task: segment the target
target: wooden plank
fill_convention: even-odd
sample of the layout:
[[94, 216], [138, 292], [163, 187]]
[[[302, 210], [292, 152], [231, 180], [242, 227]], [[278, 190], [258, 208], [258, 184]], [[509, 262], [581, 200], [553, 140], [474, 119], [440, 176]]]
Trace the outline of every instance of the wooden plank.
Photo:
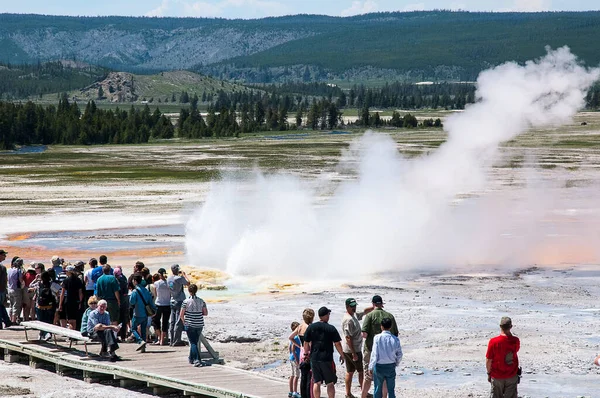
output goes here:
[[163, 355], [159, 346], [151, 355], [135, 353], [136, 345], [123, 344], [118, 353], [128, 361], [113, 363], [94, 357], [89, 359], [79, 355], [80, 351], [65, 351], [63, 346], [59, 344], [57, 349], [47, 344], [38, 342], [22, 343], [22, 332], [10, 332], [11, 339], [7, 340], [5, 335], [0, 334], [0, 348], [7, 349], [11, 352], [28, 355], [40, 361], [53, 362], [61, 370], [71, 369], [86, 372], [85, 374], [111, 377], [122, 381], [124, 386], [136, 381], [170, 389], [197, 396], [227, 398], [258, 397], [280, 397], [287, 393], [287, 385], [285, 381], [272, 380], [250, 372], [218, 365], [194, 369], [187, 362], [188, 347], [175, 348], [170, 347]]

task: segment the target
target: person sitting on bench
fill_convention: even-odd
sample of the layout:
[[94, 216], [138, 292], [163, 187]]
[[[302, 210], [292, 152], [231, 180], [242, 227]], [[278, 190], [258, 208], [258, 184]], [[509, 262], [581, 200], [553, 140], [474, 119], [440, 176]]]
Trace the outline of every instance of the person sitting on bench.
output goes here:
[[116, 333], [119, 331], [120, 327], [116, 325], [111, 325], [109, 313], [106, 310], [108, 305], [105, 299], [98, 301], [98, 308], [89, 313], [87, 328], [91, 339], [101, 342], [102, 346], [100, 353], [100, 357], [109, 357], [112, 362], [114, 362], [120, 359], [115, 352], [119, 347], [116, 338]]

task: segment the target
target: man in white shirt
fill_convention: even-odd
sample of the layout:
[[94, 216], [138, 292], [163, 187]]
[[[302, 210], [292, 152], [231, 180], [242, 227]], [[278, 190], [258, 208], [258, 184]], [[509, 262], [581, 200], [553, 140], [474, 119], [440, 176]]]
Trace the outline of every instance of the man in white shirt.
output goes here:
[[381, 322], [382, 333], [375, 336], [373, 343], [369, 365], [369, 371], [375, 382], [374, 398], [382, 398], [382, 391], [383, 383], [387, 382], [388, 398], [395, 398], [395, 383], [396, 373], [395, 369], [399, 364], [403, 355], [399, 338], [393, 335], [390, 331], [393, 325], [391, 318], [383, 318]]

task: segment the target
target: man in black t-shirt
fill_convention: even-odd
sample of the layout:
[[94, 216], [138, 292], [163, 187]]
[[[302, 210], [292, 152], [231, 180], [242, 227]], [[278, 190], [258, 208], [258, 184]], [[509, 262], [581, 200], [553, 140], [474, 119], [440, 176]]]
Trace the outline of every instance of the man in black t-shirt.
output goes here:
[[[340, 356], [340, 363], [344, 364], [344, 356], [342, 348], [340, 335], [336, 328], [328, 323], [331, 310], [325, 307], [321, 307], [318, 311], [320, 322], [311, 324], [307, 329], [304, 336], [304, 352], [310, 354], [311, 369], [313, 373], [313, 396], [320, 397], [321, 387], [321, 383], [325, 383], [327, 387], [327, 394], [329, 398], [335, 398], [335, 384], [337, 380], [335, 365], [333, 358], [333, 347], [335, 346]], [[305, 354], [305, 360], [309, 354]]]

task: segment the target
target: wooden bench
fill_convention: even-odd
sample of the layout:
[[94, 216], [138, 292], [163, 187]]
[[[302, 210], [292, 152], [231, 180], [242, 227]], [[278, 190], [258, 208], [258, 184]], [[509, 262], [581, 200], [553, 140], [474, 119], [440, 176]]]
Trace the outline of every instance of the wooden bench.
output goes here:
[[69, 338], [69, 348], [71, 348], [73, 341], [82, 341], [84, 344], [86, 355], [89, 356], [87, 348], [87, 342], [93, 341], [90, 338], [82, 336], [80, 332], [72, 329], [65, 328], [47, 323], [38, 321], [24, 321], [20, 323], [24, 328], [26, 340], [28, 340], [27, 330], [36, 330], [51, 333], [53, 337], [55, 345], [57, 346], [56, 336], [63, 336]]

